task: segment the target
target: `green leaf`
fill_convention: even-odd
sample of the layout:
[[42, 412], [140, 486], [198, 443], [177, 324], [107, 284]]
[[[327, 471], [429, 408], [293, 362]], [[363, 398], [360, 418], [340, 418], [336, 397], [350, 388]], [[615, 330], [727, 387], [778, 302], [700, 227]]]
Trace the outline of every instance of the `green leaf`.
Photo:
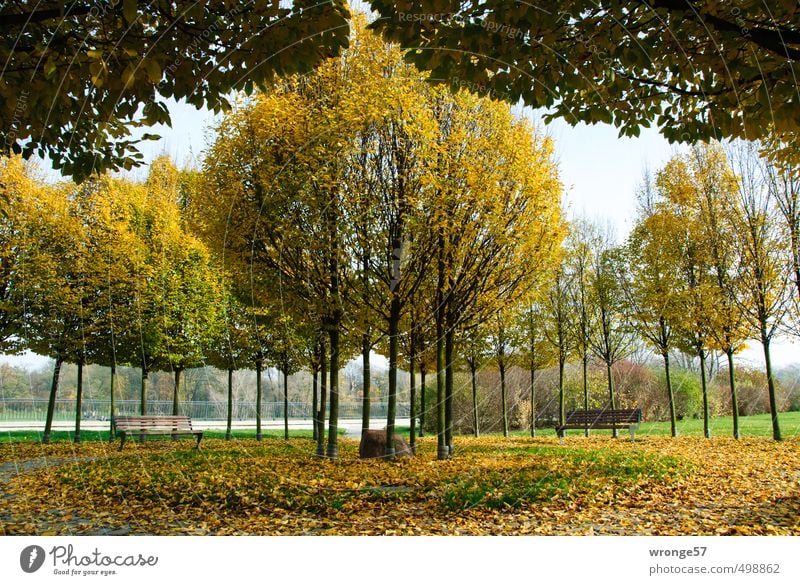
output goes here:
[[129, 24], [133, 24], [137, 20], [138, 8], [138, 4], [136, 0], [123, 0], [123, 15], [125, 19]]

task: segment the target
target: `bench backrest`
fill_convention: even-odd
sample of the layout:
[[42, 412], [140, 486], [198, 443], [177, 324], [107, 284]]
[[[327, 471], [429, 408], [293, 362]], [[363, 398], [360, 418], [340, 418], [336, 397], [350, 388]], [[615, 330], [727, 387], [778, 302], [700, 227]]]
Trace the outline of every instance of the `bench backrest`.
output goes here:
[[113, 419], [114, 425], [117, 430], [161, 430], [165, 429], [172, 430], [192, 430], [191, 418], [187, 416], [115, 416]]
[[596, 410], [580, 410], [568, 412], [565, 421], [566, 424], [634, 424], [641, 422], [641, 409], [619, 409], [615, 410], [605, 409], [598, 409]]

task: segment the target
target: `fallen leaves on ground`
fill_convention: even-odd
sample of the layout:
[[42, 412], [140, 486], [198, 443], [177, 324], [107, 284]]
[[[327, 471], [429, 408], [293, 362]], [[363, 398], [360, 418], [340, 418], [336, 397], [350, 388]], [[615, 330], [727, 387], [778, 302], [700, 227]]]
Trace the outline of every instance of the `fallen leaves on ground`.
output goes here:
[[110, 443], [65, 444], [0, 444], [0, 534], [450, 534], [654, 534], [800, 534], [800, 442], [795, 438], [780, 443], [764, 439], [643, 438], [634, 442], [606, 437], [570, 438], [562, 445], [555, 439], [458, 438], [454, 457], [447, 461], [435, 461], [435, 438], [421, 439], [417, 457], [386, 461], [358, 461], [356, 441], [340, 441], [341, 457], [335, 461], [313, 457], [314, 444], [307, 440], [232, 441], [208, 440], [200, 452], [189, 448], [189, 442], [157, 441], [129, 444], [121, 454]]

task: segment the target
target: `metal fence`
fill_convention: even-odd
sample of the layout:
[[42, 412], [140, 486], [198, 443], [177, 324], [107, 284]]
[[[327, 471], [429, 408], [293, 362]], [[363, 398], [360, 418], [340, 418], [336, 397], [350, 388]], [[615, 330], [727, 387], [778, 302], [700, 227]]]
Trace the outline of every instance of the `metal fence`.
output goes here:
[[[11, 422], [45, 421], [48, 401], [44, 399], [0, 399], [0, 421]], [[227, 401], [190, 401], [179, 403], [179, 413], [190, 417], [195, 420], [227, 420]], [[109, 400], [82, 400], [82, 420], [109, 420], [111, 407]], [[254, 420], [256, 416], [256, 401], [233, 402], [232, 416], [234, 420]], [[76, 405], [75, 400], [57, 399], [55, 405], [54, 420], [74, 420]], [[312, 419], [313, 404], [307, 402], [289, 402], [288, 407], [288, 417], [295, 419]], [[284, 402], [262, 402], [261, 415], [263, 420], [282, 419], [284, 415]], [[135, 400], [115, 401], [115, 415], [136, 415], [141, 413], [140, 401]], [[173, 401], [152, 400], [147, 402], [147, 414], [158, 415], [172, 415]], [[339, 418], [362, 418], [362, 404], [358, 402], [345, 402], [339, 404]], [[372, 418], [386, 417], [387, 412], [387, 402], [371, 402], [370, 413]], [[406, 417], [410, 415], [409, 403], [397, 404], [397, 417]]]

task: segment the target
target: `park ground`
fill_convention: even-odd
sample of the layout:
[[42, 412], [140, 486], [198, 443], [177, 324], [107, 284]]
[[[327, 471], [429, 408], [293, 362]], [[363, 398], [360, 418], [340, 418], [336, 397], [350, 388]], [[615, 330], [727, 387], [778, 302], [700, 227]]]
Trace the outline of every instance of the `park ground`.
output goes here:
[[[314, 458], [314, 444], [307, 433], [297, 432], [288, 442], [274, 436], [258, 443], [245, 431], [229, 442], [211, 433], [198, 452], [191, 448], [192, 440], [129, 442], [121, 453], [99, 433], [78, 445], [63, 439], [44, 446], [25, 433], [7, 433], [0, 438], [0, 534], [55, 535], [175, 534], [330, 535], [388, 534], [623, 535], [800, 535], [800, 413], [787, 413], [782, 419], [789, 438], [777, 443], [766, 436], [747, 436], [739, 441], [719, 433], [707, 440], [685, 425], [686, 436], [670, 438], [657, 426], [644, 428], [633, 443], [624, 432], [617, 440], [598, 430], [589, 439], [574, 430], [562, 444], [550, 431], [534, 438], [524, 435], [457, 438], [455, 456], [449, 461], [435, 461], [436, 437], [420, 439], [417, 457], [386, 461], [362, 461], [357, 458], [357, 440], [341, 436], [339, 461]], [[768, 418], [749, 417], [743, 421], [754, 435], [768, 435]]]

